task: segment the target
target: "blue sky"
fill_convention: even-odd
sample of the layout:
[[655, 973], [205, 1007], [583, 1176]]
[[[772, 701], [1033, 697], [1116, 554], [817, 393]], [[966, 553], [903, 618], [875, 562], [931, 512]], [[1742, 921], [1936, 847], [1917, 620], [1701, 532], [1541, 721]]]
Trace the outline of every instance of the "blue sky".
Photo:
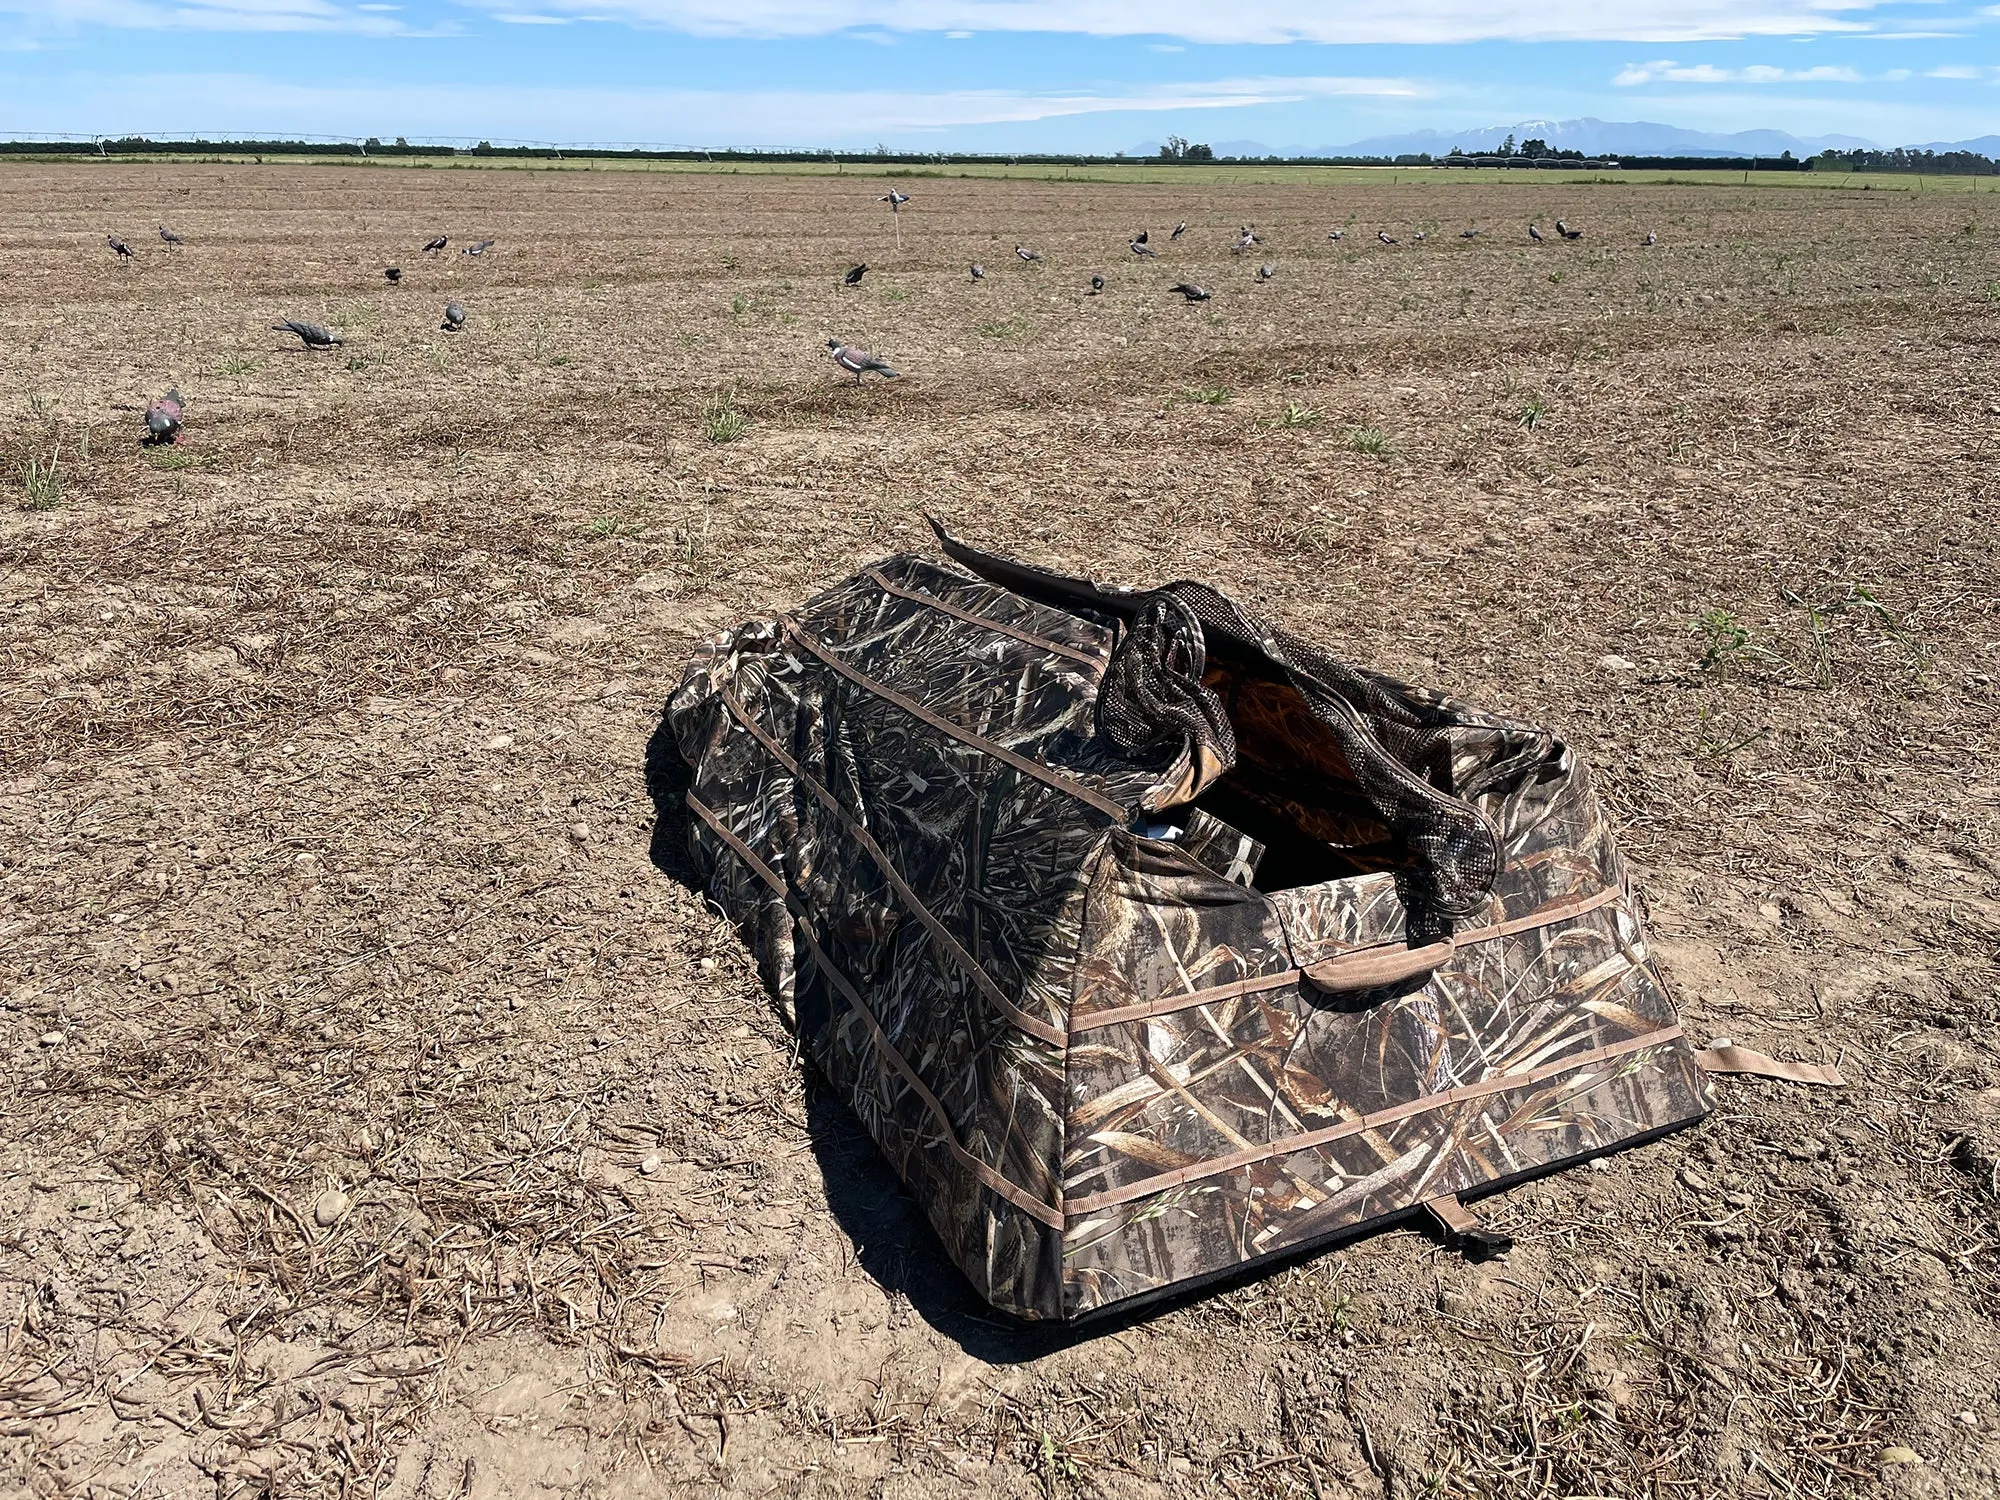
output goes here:
[[1310, 0], [372, 0], [0, 0], [0, 134], [253, 132], [737, 146], [1112, 151], [1168, 135], [1308, 148], [1416, 128], [1467, 128], [1538, 117], [1660, 121], [1701, 130], [1780, 128], [1802, 136], [1841, 133], [1893, 144], [1970, 138], [2000, 131], [2000, 4], [1786, 0], [1403, 0], [1387, 15]]

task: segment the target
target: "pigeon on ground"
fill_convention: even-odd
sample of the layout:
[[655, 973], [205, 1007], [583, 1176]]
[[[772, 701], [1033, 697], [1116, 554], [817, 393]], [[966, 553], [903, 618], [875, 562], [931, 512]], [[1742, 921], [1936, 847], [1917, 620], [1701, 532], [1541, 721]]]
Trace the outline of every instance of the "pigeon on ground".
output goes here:
[[1274, 263], [1266, 262], [1259, 266], [1256, 273], [1256, 279], [1260, 282], [1268, 281], [1276, 276], [1277, 272]]
[[1091, 287], [1092, 295], [1102, 294], [1105, 284], [1105, 280], [1101, 274], [1094, 274], [1091, 278]]
[[1186, 221], [1180, 221], [1171, 233], [1170, 239], [1177, 241], [1185, 233], [1188, 226]]
[[899, 212], [901, 205], [910, 201], [909, 196], [903, 194], [892, 188], [887, 194], [877, 200], [889, 204], [894, 212]]
[[1563, 220], [1558, 219], [1555, 226], [1558, 232], [1564, 239], [1573, 241], [1582, 237], [1583, 231], [1570, 229]]
[[1024, 262], [1040, 262], [1043, 258], [1041, 253], [1017, 244], [1015, 251], [1018, 258]]
[[1460, 232], [1460, 238], [1468, 240], [1476, 238], [1482, 232], [1477, 228], [1469, 228]]
[[1258, 242], [1257, 238], [1249, 226], [1244, 226], [1235, 242], [1231, 245], [1231, 253], [1239, 254], [1246, 250], [1255, 246]]
[[162, 242], [170, 246], [178, 246], [184, 244], [184, 240], [179, 234], [161, 225], [158, 230], [159, 236]]
[[1643, 242], [1643, 246], [1648, 247], [1656, 245], [1657, 241], [1657, 232], [1649, 230], [1648, 234]]
[[391, 266], [384, 269], [385, 278], [392, 284], [399, 283], [403, 274], [399, 267]]
[[1198, 284], [1190, 283], [1183, 283], [1170, 288], [1171, 292], [1182, 294], [1186, 302], [1191, 303], [1209, 300], [1211, 295], [1207, 290]]
[[424, 252], [431, 253], [444, 250], [448, 243], [448, 235], [439, 235], [426, 242], [422, 248]]
[[136, 254], [127, 243], [115, 235], [107, 235], [107, 242], [110, 247], [120, 259], [133, 258]]
[[328, 348], [344, 344], [345, 339], [322, 325], [306, 321], [289, 319], [271, 326], [274, 331], [288, 331], [300, 337], [304, 346], [308, 348]]
[[985, 275], [983, 265], [974, 262], [970, 267], [970, 275], [972, 280], [976, 282], [983, 280]]
[[1527, 229], [1528, 234], [1531, 240], [1537, 243], [1541, 243], [1545, 238], [1539, 230], [1534, 224], [1530, 224]]
[[1142, 228], [1133, 238], [1132, 243], [1145, 244], [1149, 242], [1149, 231]]
[[1424, 242], [1428, 236], [1426, 231], [1419, 230], [1414, 232], [1412, 236], [1413, 242], [1420, 243]]
[[1340, 230], [1333, 230], [1328, 235], [1328, 239], [1332, 241], [1341, 241], [1344, 237], [1344, 232]]
[[859, 284], [869, 268], [866, 263], [861, 263], [850, 269], [843, 278], [843, 285], [851, 287]]
[[1133, 255], [1143, 257], [1153, 257], [1157, 254], [1146, 241], [1143, 233], [1140, 238], [1136, 239], [1129, 244], [1129, 249]]
[[147, 435], [144, 441], [149, 444], [177, 444], [182, 434], [184, 402], [177, 389], [171, 389], [164, 396], [150, 404], [145, 410], [144, 419]]
[[447, 303], [440, 327], [442, 331], [456, 332], [463, 331], [466, 315], [463, 307], [454, 300]]
[[1390, 236], [1384, 231], [1378, 230], [1378, 240], [1385, 245], [1395, 245], [1399, 243], [1397, 238]]
[[878, 373], [889, 379], [899, 378], [900, 373], [883, 360], [858, 347], [844, 344], [838, 340], [830, 338], [827, 343], [833, 359], [840, 368], [855, 375], [858, 386], [864, 374], [870, 372]]
[[481, 256], [495, 244], [496, 240], [488, 239], [466, 247], [461, 251], [464, 255], [476, 257]]

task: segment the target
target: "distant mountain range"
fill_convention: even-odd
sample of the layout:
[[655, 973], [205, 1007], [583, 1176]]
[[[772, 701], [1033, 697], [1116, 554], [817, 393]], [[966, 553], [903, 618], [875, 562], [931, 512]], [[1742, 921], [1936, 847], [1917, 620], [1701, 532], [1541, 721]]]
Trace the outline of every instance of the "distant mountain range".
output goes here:
[[[1368, 138], [1343, 145], [1273, 147], [1251, 140], [1213, 142], [1218, 158], [1369, 156], [1391, 157], [1409, 154], [1448, 155], [1454, 148], [1473, 155], [1498, 150], [1511, 135], [1518, 144], [1530, 139], [1544, 140], [1552, 149], [1581, 151], [1588, 156], [1778, 156], [1787, 151], [1802, 158], [1827, 150], [1878, 149], [1873, 141], [1845, 135], [1801, 137], [1770, 129], [1725, 133], [1691, 130], [1655, 122], [1613, 122], [1586, 118], [1562, 121], [1528, 120], [1506, 125], [1456, 131], [1423, 130]], [[1966, 141], [1928, 143], [1911, 149], [1942, 151], [1964, 150], [1990, 156], [2000, 155], [2000, 135]], [[1131, 156], [1157, 156], [1159, 143], [1145, 143], [1131, 149]]]

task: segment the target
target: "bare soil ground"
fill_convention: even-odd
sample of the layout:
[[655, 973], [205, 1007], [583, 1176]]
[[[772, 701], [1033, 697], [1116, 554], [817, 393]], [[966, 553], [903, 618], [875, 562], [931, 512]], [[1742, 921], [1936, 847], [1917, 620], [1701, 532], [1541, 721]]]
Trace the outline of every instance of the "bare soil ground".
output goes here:
[[[2000, 1487], [2000, 1139], [1996, 522], [2000, 221], [1993, 196], [1599, 185], [1383, 183], [1355, 191], [914, 180], [898, 252], [878, 180], [83, 163], [0, 171], [0, 1490], [98, 1496], [638, 1494], [1428, 1496], [1973, 1495]], [[1019, 1328], [977, 1306], [847, 1114], [799, 1069], [734, 935], [701, 901], [648, 791], [648, 743], [693, 642], [927, 538], [925, 508], [974, 541], [1130, 583], [1205, 578], [1358, 660], [1560, 727], [1599, 768], [1692, 1032], [1844, 1067], [1845, 1091], [1735, 1081], [1703, 1128], [1488, 1201], [1520, 1248], [1480, 1266], [1400, 1230], [1141, 1318], [1069, 1333]], [[138, 409], [174, 381], [190, 401], [185, 444], [141, 450]], [[825, 359], [828, 334], [864, 341], [909, 373], [856, 390]], [[282, 316], [332, 322], [347, 346], [315, 355], [266, 329]], [[1163, 289], [1191, 275], [1215, 295], [1192, 307]], [[470, 312], [463, 335], [437, 331], [448, 294]], [[1532, 246], [1560, 213], [1587, 237]], [[1158, 263], [1124, 250], [1147, 225]]]

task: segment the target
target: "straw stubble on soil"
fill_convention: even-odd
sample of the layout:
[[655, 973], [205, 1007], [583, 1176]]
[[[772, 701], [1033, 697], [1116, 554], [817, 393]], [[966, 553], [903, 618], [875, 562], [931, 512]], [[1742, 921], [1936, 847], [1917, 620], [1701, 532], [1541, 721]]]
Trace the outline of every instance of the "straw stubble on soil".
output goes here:
[[[898, 255], [878, 180], [82, 163], [3, 169], [0, 358], [7, 509], [0, 517], [0, 1470], [40, 1494], [1029, 1493], [1435, 1496], [1975, 1494], [2000, 1483], [2000, 1090], [1996, 1090], [1995, 441], [2000, 221], [1985, 195], [1407, 182], [1347, 190], [912, 180]], [[1845, 1068], [1844, 1092], [1730, 1081], [1703, 1128], [1489, 1202], [1520, 1248], [1480, 1266], [1398, 1230], [1150, 1316], [1069, 1334], [1016, 1328], [975, 1305], [850, 1118], [800, 1071], [736, 938], [689, 887], [677, 823], [658, 819], [660, 706], [695, 640], [926, 539], [925, 508], [977, 542], [1128, 582], [1207, 579], [1349, 657], [1560, 728], [1597, 765], [1692, 1031]], [[185, 444], [141, 451], [138, 409], [172, 382], [189, 398]], [[909, 373], [856, 390], [824, 359], [826, 336], [862, 341]], [[330, 322], [349, 343], [314, 355], [266, 330], [283, 316]], [[55, 455], [60, 499], [26, 510], [25, 467]], [[1522, 226], [1561, 214], [1587, 237], [1532, 247]], [[113, 262], [104, 231], [144, 244], [136, 265]], [[464, 334], [436, 329], [447, 295], [468, 308]], [[1123, 248], [1150, 226], [1158, 264]]]

